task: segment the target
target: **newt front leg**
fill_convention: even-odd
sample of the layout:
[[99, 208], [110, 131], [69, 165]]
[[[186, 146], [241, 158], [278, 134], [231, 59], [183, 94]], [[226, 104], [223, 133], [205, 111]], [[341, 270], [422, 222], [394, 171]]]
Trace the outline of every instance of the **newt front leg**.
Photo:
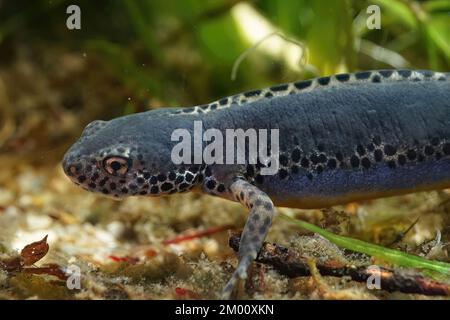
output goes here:
[[232, 277], [225, 287], [222, 293], [223, 298], [230, 298], [239, 280], [245, 280], [247, 277], [247, 270], [250, 265], [256, 258], [270, 227], [275, 211], [272, 201], [269, 196], [255, 186], [242, 179], [237, 179], [231, 184], [230, 189], [235, 199], [248, 208], [250, 213], [244, 228], [240, 242], [238, 257], [239, 260], [238, 265]]

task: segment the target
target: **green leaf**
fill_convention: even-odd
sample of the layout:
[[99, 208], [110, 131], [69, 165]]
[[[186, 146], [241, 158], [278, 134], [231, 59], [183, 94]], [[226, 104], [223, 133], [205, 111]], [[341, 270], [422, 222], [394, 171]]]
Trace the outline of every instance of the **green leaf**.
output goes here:
[[412, 255], [396, 250], [383, 247], [356, 239], [334, 234], [312, 224], [281, 214], [282, 218], [287, 220], [311, 232], [317, 233], [338, 246], [357, 252], [372, 256], [400, 266], [421, 269], [437, 272], [446, 275], [450, 275], [450, 264], [444, 262], [427, 260], [427, 259]]

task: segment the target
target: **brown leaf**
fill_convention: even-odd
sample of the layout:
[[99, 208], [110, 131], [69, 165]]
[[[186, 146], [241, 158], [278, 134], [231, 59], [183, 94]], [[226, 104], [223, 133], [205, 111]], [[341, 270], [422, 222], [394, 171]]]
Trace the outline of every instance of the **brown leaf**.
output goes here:
[[47, 253], [49, 249], [49, 246], [47, 242], [47, 234], [42, 240], [26, 245], [22, 250], [20, 254], [24, 265], [27, 266], [33, 265], [36, 262], [43, 258]]

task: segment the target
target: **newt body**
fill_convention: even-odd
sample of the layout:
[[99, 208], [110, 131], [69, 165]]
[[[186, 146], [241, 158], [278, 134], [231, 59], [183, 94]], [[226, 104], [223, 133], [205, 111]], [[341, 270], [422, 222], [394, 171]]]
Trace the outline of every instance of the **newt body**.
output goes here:
[[[275, 212], [274, 205], [302, 208], [319, 208], [354, 201], [450, 187], [450, 73], [401, 70], [381, 70], [351, 74], [344, 74], [276, 86], [261, 90], [257, 90], [222, 99], [207, 105], [185, 108], [166, 108], [122, 117], [108, 121], [95, 121], [87, 126], [80, 139], [65, 155], [63, 163], [64, 170], [73, 181], [89, 191], [100, 192], [118, 198], [133, 195], [146, 195], [155, 196], [198, 189], [206, 193], [241, 202], [249, 209], [250, 215], [243, 231], [239, 254], [239, 264], [233, 277], [225, 289], [225, 294], [229, 295], [237, 280], [245, 278], [248, 266], [256, 256], [267, 233]], [[173, 164], [171, 152], [178, 142], [170, 139], [174, 130], [181, 128], [193, 133], [195, 121], [201, 121], [204, 129], [213, 128], [223, 133], [228, 129], [279, 129], [279, 168], [275, 175], [263, 175], [260, 170], [268, 163], [222, 164]]]

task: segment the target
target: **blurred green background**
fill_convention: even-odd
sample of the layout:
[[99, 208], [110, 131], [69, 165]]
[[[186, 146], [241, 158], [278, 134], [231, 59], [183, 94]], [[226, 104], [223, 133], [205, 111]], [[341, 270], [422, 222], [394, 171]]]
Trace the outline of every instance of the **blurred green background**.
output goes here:
[[[228, 95], [255, 88], [333, 73], [382, 68], [415, 68], [448, 71], [450, 67], [450, 0], [415, 1], [405, 0], [282, 0], [238, 1], [234, 0], [132, 1], [52, 1], [0, 1], [0, 152], [27, 155], [34, 153], [33, 161], [58, 160], [64, 150], [81, 131], [85, 124], [94, 119], [107, 119], [124, 114], [165, 106], [180, 106], [200, 104]], [[75, 3], [81, 8], [81, 30], [70, 30], [66, 27], [67, 7]], [[370, 29], [365, 25], [369, 15], [366, 8], [371, 5], [378, 5], [381, 10], [381, 29]]]

